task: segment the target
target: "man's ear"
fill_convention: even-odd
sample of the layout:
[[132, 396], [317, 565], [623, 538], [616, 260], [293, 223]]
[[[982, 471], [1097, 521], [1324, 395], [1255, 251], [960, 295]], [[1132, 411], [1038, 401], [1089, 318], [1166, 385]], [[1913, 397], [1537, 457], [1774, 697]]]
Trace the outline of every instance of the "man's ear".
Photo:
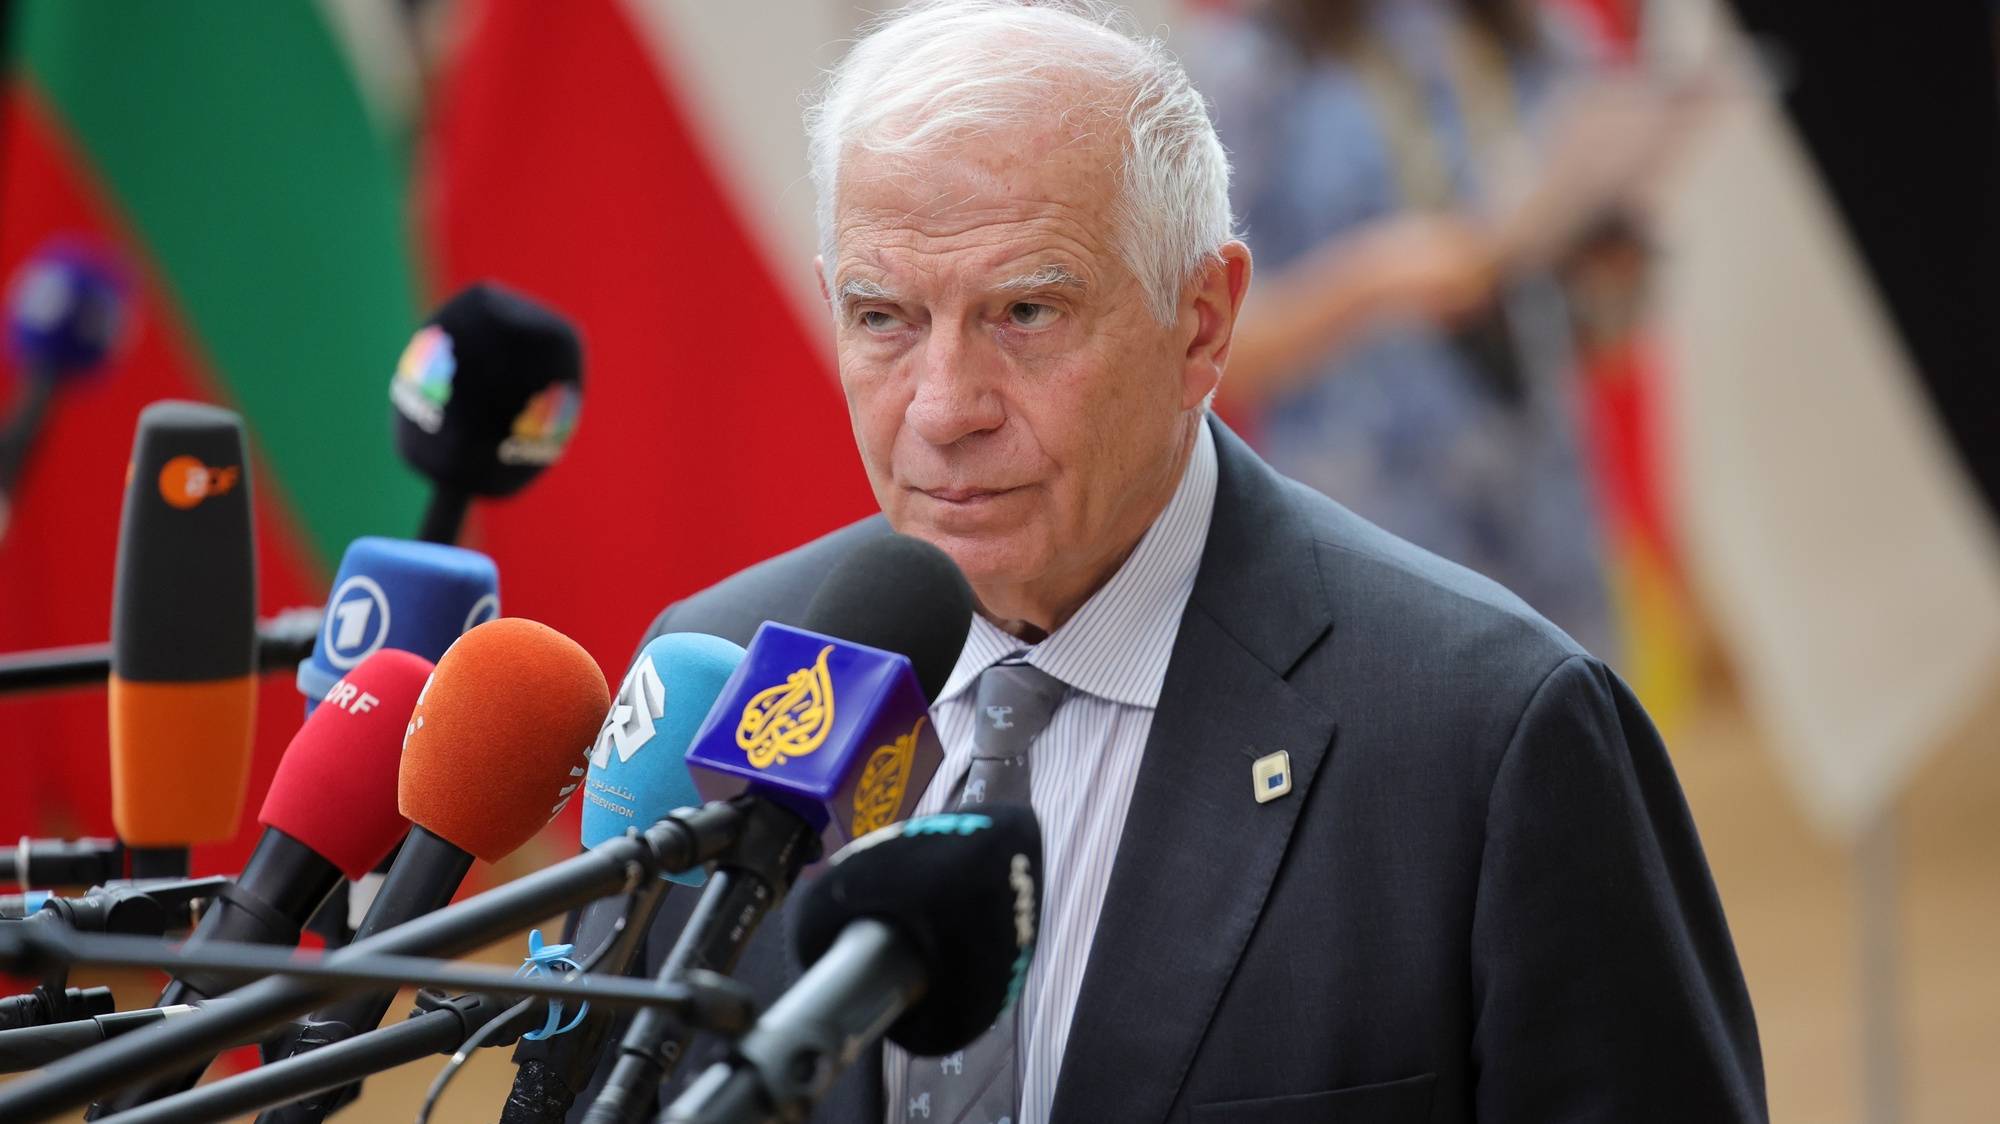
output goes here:
[[828, 305], [830, 309], [832, 304], [823, 256], [817, 254], [813, 260], [813, 266], [815, 277], [821, 297]]
[[1233, 339], [1233, 330], [1250, 283], [1252, 268], [1251, 252], [1243, 242], [1233, 240], [1226, 243], [1202, 269], [1183, 297], [1180, 321], [1188, 333], [1183, 376], [1183, 409], [1197, 408], [1220, 384]]

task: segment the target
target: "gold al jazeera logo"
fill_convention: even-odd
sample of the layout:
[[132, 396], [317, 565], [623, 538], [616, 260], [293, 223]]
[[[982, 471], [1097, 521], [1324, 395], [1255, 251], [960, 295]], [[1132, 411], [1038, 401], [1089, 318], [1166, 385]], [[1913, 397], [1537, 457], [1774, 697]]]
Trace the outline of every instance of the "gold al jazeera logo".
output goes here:
[[918, 736], [926, 718], [921, 716], [908, 733], [874, 750], [864, 767], [855, 790], [851, 836], [858, 838], [892, 822], [901, 806], [909, 779]]
[[823, 648], [812, 666], [792, 672], [784, 682], [756, 693], [746, 704], [736, 733], [737, 746], [744, 750], [753, 769], [764, 770], [812, 753], [823, 743], [834, 719], [834, 694], [826, 662], [833, 646]]

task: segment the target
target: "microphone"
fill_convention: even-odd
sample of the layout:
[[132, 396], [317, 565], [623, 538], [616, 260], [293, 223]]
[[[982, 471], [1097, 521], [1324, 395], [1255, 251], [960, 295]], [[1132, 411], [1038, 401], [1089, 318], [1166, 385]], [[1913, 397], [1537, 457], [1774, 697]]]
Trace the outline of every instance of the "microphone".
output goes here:
[[128, 284], [124, 270], [112, 258], [75, 240], [59, 237], [44, 244], [14, 275], [8, 296], [7, 336], [10, 354], [24, 374], [24, 385], [13, 410], [0, 430], [0, 539], [4, 539], [11, 520], [11, 496], [43, 426], [55, 392], [61, 384], [97, 373], [124, 338]]
[[310, 655], [297, 666], [297, 683], [309, 717], [337, 679], [376, 651], [395, 648], [436, 662], [461, 634], [500, 615], [497, 566], [483, 553], [453, 546], [368, 536], [351, 541], [342, 557]]
[[196, 905], [214, 899], [230, 882], [220, 876], [196, 879], [119, 882], [94, 887], [81, 896], [22, 895], [21, 907], [33, 904], [33, 909], [11, 909], [9, 903], [0, 903], [0, 926], [16, 923], [59, 925], [75, 931], [150, 936], [159, 936], [192, 928]]
[[102, 1014], [54, 1024], [0, 1031], [0, 1073], [13, 1073], [39, 1067], [115, 1036], [159, 1022], [193, 1013], [196, 1007], [181, 1005]]
[[[118, 879], [124, 871], [124, 850], [115, 839], [88, 838], [75, 840], [33, 839], [23, 836], [15, 848], [0, 852], [0, 881], [16, 882], [27, 896], [35, 895], [37, 887], [64, 886], [88, 887]], [[10, 915], [1, 906], [0, 916]]]
[[[700, 803], [685, 764], [688, 743], [745, 654], [741, 646], [704, 634], [678, 633], [659, 636], [643, 647], [624, 680], [592, 748], [583, 790], [581, 843], [587, 849], [663, 820], [672, 810]], [[594, 1070], [614, 1015], [601, 1006], [593, 1006], [580, 1024], [562, 1035], [542, 1040], [522, 1039], [513, 1056], [518, 1071], [501, 1119], [503, 1124], [562, 1121]], [[633, 975], [642, 943], [662, 900], [661, 888], [651, 887], [589, 903], [563, 938], [583, 951], [617, 940], [592, 970], [593, 974]], [[662, 875], [676, 882], [699, 886], [706, 872], [697, 867], [687, 873]]]
[[[189, 947], [216, 940], [296, 946], [303, 925], [342, 877], [364, 874], [394, 845], [407, 826], [398, 811], [395, 794], [404, 727], [432, 666], [426, 659], [404, 652], [386, 649], [369, 657], [334, 685], [325, 704], [304, 723], [282, 756], [258, 816], [265, 829], [235, 884], [222, 890], [189, 939]], [[234, 981], [208, 972], [181, 972], [161, 994], [157, 1006], [179, 1006], [229, 990]], [[192, 1086], [202, 1072], [198, 1067], [115, 1101], [112, 1111]]]
[[[828, 840], [845, 840], [906, 816], [929, 783], [942, 755], [928, 718], [927, 701], [945, 682], [969, 631], [974, 599], [962, 575], [944, 552], [920, 540], [892, 534], [865, 543], [831, 571], [807, 608], [804, 630], [766, 622], [688, 752], [697, 787], [713, 800], [749, 790], [757, 796], [756, 834], [741, 839], [725, 854], [658, 975], [669, 982], [694, 969], [732, 971], [765, 914], [781, 902], [800, 868]], [[692, 1035], [668, 1011], [644, 1011], [635, 1016], [620, 1044], [616, 1062], [585, 1124], [629, 1124], [649, 1109], [661, 1080], [677, 1065]]]
[[676, 1124], [802, 1119], [867, 1045], [883, 1035], [918, 1056], [944, 1055], [969, 1045], [1017, 999], [1033, 955], [1040, 914], [1041, 832], [1032, 810], [1020, 805], [992, 805], [977, 812], [930, 816], [887, 827], [848, 846], [801, 900], [793, 952], [808, 969], [729, 1053], [694, 1082], [661, 1119]]
[[[408, 718], [398, 785], [399, 806], [413, 825], [355, 936], [355, 944], [447, 905], [475, 858], [496, 863], [532, 838], [568, 801], [583, 779], [595, 734], [609, 709], [609, 693], [600, 668], [577, 643], [549, 627], [522, 618], [500, 618], [468, 630], [443, 655]], [[395, 997], [392, 990], [352, 995], [314, 1011], [284, 1054], [290, 1057], [376, 1028]], [[359, 1092], [350, 1085], [265, 1114], [265, 1122], [321, 1120]]]
[[920, 539], [886, 534], [863, 543], [831, 571], [807, 607], [804, 629], [768, 622], [758, 627], [743, 664], [694, 741], [689, 757], [699, 791], [708, 800], [727, 799], [752, 787], [822, 830], [827, 853], [910, 813], [943, 758], [927, 707], [948, 678], [969, 633], [974, 601], [969, 586], [947, 554]]
[[[297, 686], [305, 697], [308, 717], [342, 672], [379, 649], [399, 649], [435, 662], [460, 634], [500, 614], [497, 568], [487, 555], [453, 546], [364, 536], [351, 542], [343, 555], [311, 652], [297, 667]], [[351, 939], [355, 903], [366, 903], [363, 896], [350, 897], [350, 884], [340, 883], [307, 927], [323, 937], [328, 947], [339, 947]], [[387, 860], [363, 877], [362, 886], [386, 872]]]
[[254, 733], [256, 618], [256, 581], [250, 485], [241, 420], [231, 411], [192, 402], [162, 401], [141, 411], [133, 447], [117, 550], [109, 691], [111, 782], [114, 825], [130, 851], [134, 877], [185, 877], [188, 845], [232, 838], [246, 793]]
[[574, 328], [561, 314], [517, 292], [491, 282], [480, 282], [451, 297], [417, 333], [401, 356], [390, 390], [397, 448], [405, 461], [434, 485], [418, 538], [437, 543], [456, 542], [471, 496], [504, 497], [516, 493], [560, 457], [576, 425], [582, 400], [582, 348]]

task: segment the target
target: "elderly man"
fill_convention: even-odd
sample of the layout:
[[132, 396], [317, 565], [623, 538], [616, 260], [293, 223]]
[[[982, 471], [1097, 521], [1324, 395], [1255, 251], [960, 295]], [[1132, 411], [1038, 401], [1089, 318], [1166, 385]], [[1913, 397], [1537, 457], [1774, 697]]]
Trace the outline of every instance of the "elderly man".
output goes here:
[[[1230, 235], [1226, 162], [1199, 94], [1160, 46], [1126, 36], [1085, 10], [991, 2], [920, 5], [895, 15], [853, 46], [809, 119], [821, 217], [820, 269], [858, 452], [884, 514], [768, 561], [667, 609], [653, 628], [747, 638], [762, 619], [798, 620], [822, 576], [856, 544], [891, 527], [944, 548], [972, 582], [981, 613], [933, 713], [946, 754], [923, 809], [951, 807], [967, 784], [979, 715], [1004, 705], [1046, 838], [1046, 927], [1020, 1002], [972, 1048], [943, 1060], [872, 1051], [843, 1078], [819, 1119], [878, 1122], [1743, 1120], [1765, 1115], [1752, 1011], [1693, 825], [1658, 737], [1618, 677], [1502, 588], [1387, 535], [1325, 498], [1278, 476], [1209, 412], [1251, 276], [1250, 252]], [[761, 931], [738, 974], [772, 996], [793, 977], [777, 922]], [[651, 935], [655, 964], [686, 916], [684, 899]]]

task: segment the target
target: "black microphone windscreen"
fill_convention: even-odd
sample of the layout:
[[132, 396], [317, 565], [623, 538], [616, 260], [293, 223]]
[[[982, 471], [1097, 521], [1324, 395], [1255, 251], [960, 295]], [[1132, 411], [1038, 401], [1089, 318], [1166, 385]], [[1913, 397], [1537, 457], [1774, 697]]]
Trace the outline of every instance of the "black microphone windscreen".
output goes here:
[[828, 949], [849, 922], [870, 917], [898, 929], [922, 959], [928, 986], [921, 1000], [888, 1029], [888, 1038], [916, 1055], [939, 1056], [964, 1047], [993, 1023], [1018, 994], [1032, 958], [1041, 910], [1041, 833], [1034, 812], [1024, 805], [992, 804], [974, 813], [952, 813], [907, 820], [859, 839], [835, 856], [829, 869], [804, 890], [792, 945], [801, 965], [810, 966]]
[[969, 585], [952, 559], [935, 546], [910, 536], [892, 534], [868, 539], [833, 568], [810, 603], [800, 626], [811, 631], [909, 657], [927, 700], [935, 700], [956, 664], [970, 628], [975, 603]]
[[576, 424], [581, 405], [582, 349], [576, 330], [563, 315], [526, 296], [488, 281], [466, 288], [446, 302], [416, 334], [401, 359], [391, 386], [397, 448], [404, 459], [435, 484], [482, 496], [507, 496], [519, 490], [559, 457]]

